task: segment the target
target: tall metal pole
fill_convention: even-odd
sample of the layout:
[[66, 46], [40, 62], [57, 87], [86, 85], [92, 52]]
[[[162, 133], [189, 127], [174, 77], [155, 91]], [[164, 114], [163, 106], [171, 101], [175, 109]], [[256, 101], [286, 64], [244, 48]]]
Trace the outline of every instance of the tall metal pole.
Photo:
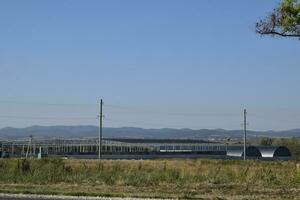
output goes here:
[[102, 152], [102, 116], [103, 118], [102, 109], [103, 101], [101, 98], [100, 104], [100, 108], [99, 123], [99, 142], [98, 140], [99, 144], [99, 150], [98, 154], [99, 152], [98, 158], [100, 161], [102, 154], [101, 150]]
[[245, 108], [244, 111], [244, 160], [246, 160], [246, 146], [247, 132], [247, 120], [246, 116], [247, 112]]
[[31, 148], [32, 144], [32, 140], [33, 136], [31, 134], [30, 137], [27, 148], [26, 154], [25, 158], [26, 156], [26, 160], [28, 157], [28, 153], [30, 157], [31, 155], [32, 157], [32, 146]]

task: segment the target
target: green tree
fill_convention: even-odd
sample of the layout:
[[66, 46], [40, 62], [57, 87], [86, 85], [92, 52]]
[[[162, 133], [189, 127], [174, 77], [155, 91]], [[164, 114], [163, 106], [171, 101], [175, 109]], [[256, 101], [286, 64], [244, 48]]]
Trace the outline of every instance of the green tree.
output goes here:
[[270, 138], [262, 138], [260, 142], [260, 144], [265, 146], [269, 146], [273, 144], [273, 140]]
[[282, 0], [278, 7], [273, 10], [265, 19], [263, 19], [256, 23], [256, 31], [258, 34], [275, 36], [288, 37], [300, 38], [300, 2], [297, 0]]

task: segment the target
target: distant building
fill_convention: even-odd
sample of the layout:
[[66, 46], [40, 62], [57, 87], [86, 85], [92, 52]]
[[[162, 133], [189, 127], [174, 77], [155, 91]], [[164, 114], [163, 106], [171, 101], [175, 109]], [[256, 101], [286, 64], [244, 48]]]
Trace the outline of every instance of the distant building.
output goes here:
[[[226, 155], [228, 156], [237, 157], [243, 157], [244, 155], [244, 151], [243, 146], [228, 146]], [[254, 146], [248, 146], [246, 149], [246, 157], [259, 158], [263, 157], [262, 156], [262, 155], [258, 148]]]
[[[290, 151], [287, 147], [281, 146], [248, 146], [246, 150], [246, 157], [255, 158], [283, 159], [288, 159], [292, 156]], [[243, 146], [228, 146], [226, 155], [228, 156], [235, 157], [243, 157], [244, 155], [244, 153]]]
[[281, 146], [259, 146], [258, 149], [259, 149], [261, 153], [263, 158], [281, 158], [290, 157], [292, 156], [290, 151], [287, 147]]

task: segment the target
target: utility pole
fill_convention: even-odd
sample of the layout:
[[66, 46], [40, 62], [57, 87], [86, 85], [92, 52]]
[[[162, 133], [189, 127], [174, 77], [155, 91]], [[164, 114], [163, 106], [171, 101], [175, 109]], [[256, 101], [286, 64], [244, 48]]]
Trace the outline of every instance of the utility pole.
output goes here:
[[244, 128], [244, 160], [246, 160], [246, 146], [247, 132], [247, 117], [246, 119], [247, 112], [245, 108], [244, 110], [244, 124], [243, 122]]
[[103, 116], [102, 111], [103, 101], [101, 98], [100, 104], [100, 108], [99, 123], [99, 142], [98, 140], [99, 146], [98, 159], [100, 160], [102, 156], [102, 151], [101, 153], [102, 149], [102, 120]]
[[32, 157], [32, 145], [33, 137], [31, 134], [30, 137], [27, 148], [26, 154], [25, 158], [26, 156], [26, 160], [28, 157], [28, 153], [30, 157], [31, 155]]
[[14, 143], [12, 141], [11, 152], [12, 156], [14, 156]]

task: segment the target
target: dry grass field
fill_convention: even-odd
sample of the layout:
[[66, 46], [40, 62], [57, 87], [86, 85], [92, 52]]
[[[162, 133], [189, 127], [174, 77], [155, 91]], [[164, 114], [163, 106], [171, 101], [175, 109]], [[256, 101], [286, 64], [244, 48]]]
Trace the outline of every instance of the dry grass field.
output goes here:
[[139, 161], [135, 160], [126, 161], [68, 160], [50, 159], [38, 160], [2, 159], [0, 162], [0, 192], [5, 193], [61, 194], [69, 195], [96, 196], [141, 197], [173, 198], [186, 199], [298, 199], [300, 196], [300, 166], [295, 162], [271, 161], [231, 161], [195, 159], [196, 160], [180, 159]]

